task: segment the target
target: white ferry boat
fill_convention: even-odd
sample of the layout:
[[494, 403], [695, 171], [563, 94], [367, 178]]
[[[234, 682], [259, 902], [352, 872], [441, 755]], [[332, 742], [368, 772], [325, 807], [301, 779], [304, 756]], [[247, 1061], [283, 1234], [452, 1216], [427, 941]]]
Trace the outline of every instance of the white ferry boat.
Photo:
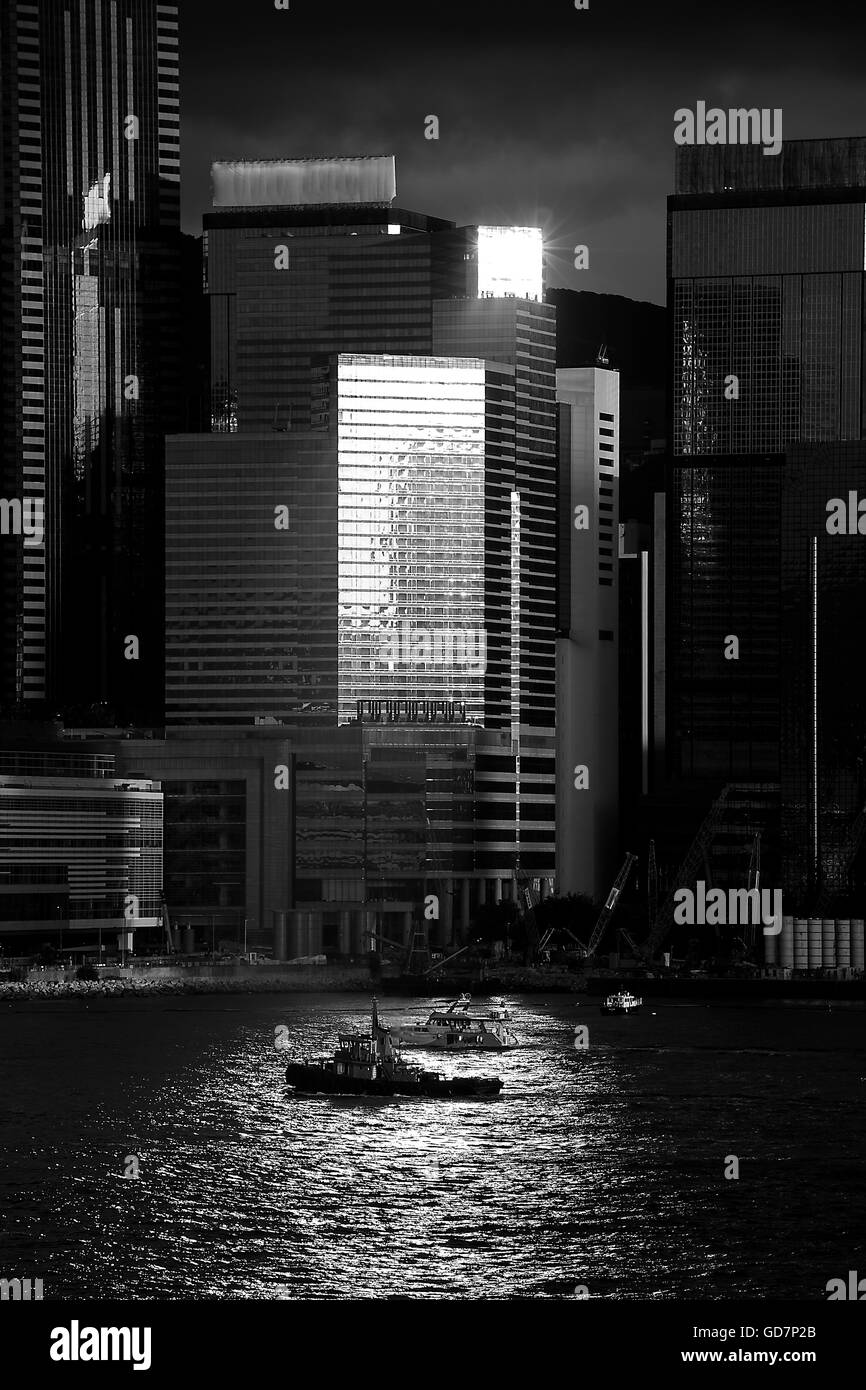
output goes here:
[[628, 991], [620, 991], [606, 997], [601, 1007], [601, 1013], [606, 1014], [629, 1014], [642, 1006], [642, 998], [636, 997]]
[[422, 1048], [458, 1051], [473, 1050], [506, 1050], [520, 1045], [518, 1039], [506, 1024], [507, 1011], [500, 1007], [488, 1014], [470, 1013], [471, 997], [464, 993], [446, 1008], [434, 1009], [424, 1023], [406, 1024], [392, 1027], [391, 1031], [394, 1043], [404, 1048]]

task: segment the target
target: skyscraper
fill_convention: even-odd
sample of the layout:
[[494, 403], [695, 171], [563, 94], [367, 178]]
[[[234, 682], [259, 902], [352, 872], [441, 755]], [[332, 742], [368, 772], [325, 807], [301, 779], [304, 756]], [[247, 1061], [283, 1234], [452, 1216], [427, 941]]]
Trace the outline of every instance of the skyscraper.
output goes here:
[[451, 222], [395, 207], [396, 186], [393, 155], [325, 160], [240, 161], [213, 165], [214, 210], [205, 216], [207, 292], [211, 308], [213, 429], [242, 431], [304, 429], [311, 423], [314, 370], [329, 354], [343, 352], [430, 354], [432, 303], [437, 296], [466, 293], [469, 270], [464, 260], [463, 239]]
[[168, 620], [167, 715], [172, 737], [191, 747], [204, 725], [226, 740], [234, 728], [248, 742], [284, 731], [292, 743], [292, 820], [296, 881], [279, 908], [318, 915], [317, 931], [354, 937], [373, 910], [387, 933], [408, 934], [430, 889], [441, 904], [438, 938], [466, 929], [475, 906], [508, 894], [517, 872], [548, 885], [554, 868], [553, 721], [556, 475], [553, 311], [543, 304], [542, 247], [538, 229], [467, 227], [396, 208], [392, 158], [272, 161], [214, 166], [215, 211], [206, 218], [207, 282], [212, 324], [213, 434], [173, 437], [168, 444], [167, 545]]
[[[520, 531], [520, 581], [515, 593], [514, 624], [520, 631], [510, 669], [521, 690], [521, 723], [553, 729], [554, 699], [555, 525], [556, 457], [555, 430], [555, 311], [543, 301], [543, 249], [538, 228], [475, 226], [457, 228], [454, 223], [397, 207], [393, 156], [218, 163], [213, 166], [215, 210], [206, 216], [207, 290], [211, 306], [213, 428], [226, 431], [303, 430], [316, 421], [321, 372], [330, 353], [472, 357], [512, 366], [518, 404], [512, 463], [502, 471], [502, 482], [512, 494], [510, 532]], [[487, 536], [487, 564], [494, 568], [510, 555], [513, 535]]]
[[486, 727], [510, 729], [520, 716], [511, 667], [511, 551], [498, 566], [487, 561], [485, 536], [509, 536], [512, 482], [502, 485], [502, 467], [513, 467], [514, 395], [511, 369], [473, 359], [338, 354], [321, 380], [316, 429], [266, 434], [247, 432], [175, 436], [168, 441], [167, 516], [167, 718], [169, 726], [247, 727], [262, 723], [332, 727], [357, 720], [361, 701], [450, 701], [464, 707], [464, 718]]
[[0, 272], [4, 289], [0, 306], [0, 489], [5, 499], [32, 499], [43, 515], [42, 535], [0, 537], [0, 697], [8, 708], [107, 705], [120, 717], [160, 718], [162, 673], [162, 460], [164, 431], [181, 426], [179, 315], [180, 299], [178, 37], [177, 6], [149, 0], [10, 1], [0, 20], [0, 84], [3, 94], [0, 176]]
[[[856, 609], [861, 580], [849, 541], [833, 547], [823, 528], [820, 497], [834, 487], [844, 495], [859, 483], [864, 414], [864, 246], [866, 242], [866, 139], [788, 141], [775, 159], [747, 146], [684, 147], [678, 150], [676, 192], [669, 200], [669, 300], [671, 335], [673, 457], [668, 489], [667, 738], [669, 770], [684, 783], [705, 785], [704, 805], [724, 782], [752, 789], [754, 815], [729, 854], [741, 881], [745, 873], [743, 836], [763, 829], [764, 875], [774, 877], [800, 911], [813, 907], [824, 890], [839, 895], [850, 876], [860, 787], [833, 738], [830, 650], [843, 660], [847, 649], [834, 616]], [[812, 627], [828, 638], [815, 664]], [[841, 719], [854, 739], [853, 706]]]
[[578, 892], [595, 899], [604, 895], [614, 875], [617, 846], [619, 776], [618, 659], [618, 576], [619, 378], [616, 372], [589, 367], [557, 371], [560, 458], [559, 519], [560, 548], [557, 659], [557, 883], [561, 893]]
[[866, 480], [866, 450], [862, 441], [799, 445], [789, 449], [781, 479], [781, 869], [791, 906], [823, 914], [834, 908], [846, 916], [862, 898], [866, 883], [863, 849], [866, 838], [866, 699], [859, 673], [866, 620], [866, 537], [858, 531], [857, 505]]
[[679, 147], [675, 195], [669, 199], [669, 303], [671, 319], [672, 417], [670, 432], [674, 458], [669, 495], [668, 741], [672, 770], [687, 778], [777, 780], [779, 773], [779, 600], [779, 528], [782, 455], [791, 443], [860, 439], [865, 406], [862, 376], [866, 140], [788, 141], [775, 159], [750, 146]]

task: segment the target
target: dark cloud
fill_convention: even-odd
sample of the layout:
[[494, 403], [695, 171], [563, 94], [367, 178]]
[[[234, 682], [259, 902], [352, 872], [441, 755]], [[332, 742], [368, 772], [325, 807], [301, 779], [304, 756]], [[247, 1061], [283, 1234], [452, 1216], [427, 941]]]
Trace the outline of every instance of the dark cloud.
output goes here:
[[[297, 157], [319, 154], [395, 153], [400, 204], [463, 221], [541, 222], [551, 247], [552, 283], [664, 302], [665, 201], [672, 178], [674, 110], [697, 102], [783, 108], [786, 139], [864, 133], [861, 63], [866, 16], [860, 6], [791, 3], [661, 4], [591, 0], [589, 11], [574, 11], [573, 1], [466, 0], [462, 3], [328, 3], [324, 0], [291, 0], [290, 11], [277, 11], [271, 0], [183, 0], [181, 23], [184, 205], [186, 230], [197, 231], [210, 200], [209, 167], [213, 159]], [[590, 270], [573, 270], [573, 247], [584, 242], [590, 249]], [[424, 117], [434, 112], [440, 119], [440, 141], [424, 140]]]

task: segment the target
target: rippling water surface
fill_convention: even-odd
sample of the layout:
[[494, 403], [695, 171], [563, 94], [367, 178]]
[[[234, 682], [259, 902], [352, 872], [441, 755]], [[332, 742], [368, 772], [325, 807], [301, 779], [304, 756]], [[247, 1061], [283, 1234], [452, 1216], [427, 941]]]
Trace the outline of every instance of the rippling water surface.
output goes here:
[[[581, 1284], [593, 1298], [825, 1297], [825, 1283], [855, 1267], [866, 1217], [866, 1013], [860, 1005], [743, 1007], [658, 1001], [632, 1017], [604, 1017], [587, 998], [528, 996], [507, 1000], [525, 1048], [505, 1054], [410, 1054], [449, 1072], [500, 1074], [505, 1084], [501, 1097], [476, 1100], [295, 1098], [286, 1090], [273, 1030], [284, 1022], [297, 1055], [329, 1052], [338, 1029], [365, 1025], [369, 1000], [359, 996], [287, 996], [65, 1001], [0, 1006], [0, 1277], [43, 1277], [46, 1298], [123, 1298], [573, 1297]], [[386, 1000], [386, 1017], [425, 1017], [430, 1004], [417, 1000]], [[589, 1026], [589, 1050], [573, 1046], [578, 1022]], [[125, 1158], [140, 1155], [140, 1178], [124, 1178]], [[729, 1155], [739, 1157], [739, 1180], [723, 1177]]]

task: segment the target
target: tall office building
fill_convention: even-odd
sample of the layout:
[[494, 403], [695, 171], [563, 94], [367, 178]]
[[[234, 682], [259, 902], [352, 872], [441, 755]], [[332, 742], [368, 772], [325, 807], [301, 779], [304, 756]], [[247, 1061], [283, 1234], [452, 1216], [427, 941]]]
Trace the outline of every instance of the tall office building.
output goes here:
[[[866, 139], [787, 141], [778, 157], [764, 158], [758, 148], [744, 146], [682, 147], [677, 154], [676, 193], [669, 200], [669, 296], [672, 382], [670, 436], [673, 448], [667, 503], [667, 743], [670, 770], [677, 778], [706, 785], [705, 802], [724, 783], [750, 784], [757, 808], [751, 829], [764, 829], [764, 872], [781, 872], [786, 893], [816, 892], [827, 876], [810, 855], [796, 862], [822, 813], [803, 791], [809, 758], [799, 772], [804, 728], [812, 723], [812, 699], [789, 663], [782, 612], [811, 585], [811, 560], [801, 544], [808, 525], [790, 504], [790, 460], [797, 460], [811, 504], [821, 470], [819, 444], [838, 445], [836, 483], [844, 458], [851, 464], [850, 487], [858, 482], [857, 460], [840, 446], [863, 435], [864, 249], [866, 242]], [[844, 563], [825, 588], [842, 602]], [[835, 798], [823, 773], [812, 786]], [[775, 811], [781, 786], [782, 831]], [[827, 576], [838, 570], [828, 551]], [[740, 843], [738, 875], [746, 874]]]
[[2, 92], [2, 157], [0, 161], [0, 491], [41, 518], [28, 536], [0, 536], [0, 699], [7, 708], [109, 705], [118, 717], [160, 717], [162, 676], [162, 464], [164, 431], [186, 424], [180, 401], [180, 304], [178, 36], [177, 6], [145, 0], [9, 0], [0, 19], [0, 88]]
[[[213, 166], [214, 211], [206, 216], [207, 290], [211, 308], [213, 428], [227, 431], [302, 430], [317, 422], [321, 375], [329, 354], [352, 353], [477, 358], [513, 367], [517, 405], [513, 465], [501, 471], [512, 495], [511, 534], [520, 531], [520, 649], [511, 668], [521, 687], [521, 722], [552, 729], [554, 700], [555, 520], [555, 309], [543, 303], [543, 247], [538, 228], [465, 226], [398, 208], [393, 156], [218, 163]], [[512, 534], [488, 538], [489, 564], [510, 553]]]
[[[430, 705], [447, 708], [458, 732], [464, 720], [502, 734], [478, 760], [481, 859], [493, 883], [516, 872], [552, 875], [555, 574], [555, 311], [543, 303], [542, 234], [535, 228], [465, 227], [397, 207], [393, 158], [245, 162], [213, 166], [215, 209], [205, 220], [212, 333], [213, 428], [272, 455], [275, 437], [299, 452], [324, 447], [313, 437], [330, 419], [338, 433], [336, 461], [324, 468], [321, 507], [330, 506], [338, 468], [339, 562], [318, 590], [323, 603], [339, 588], [337, 647], [327, 621], [307, 630], [289, 654], [273, 654], [279, 670], [313, 652], [319, 675], [301, 695], [288, 675], [283, 706], [308, 726], [355, 719], [360, 700], [367, 719], [427, 725]], [[189, 668], [169, 671], [169, 684], [196, 682]], [[171, 445], [202, 452], [204, 440]], [[269, 703], [281, 703], [275, 675]], [[327, 570], [329, 549], [324, 547], [317, 562]], [[177, 635], [178, 660], [183, 661], [184, 638]], [[262, 684], [254, 672], [243, 683]]]
[[[782, 455], [791, 443], [858, 439], [862, 432], [864, 217], [866, 213], [866, 140], [788, 141], [777, 158], [764, 158], [758, 148], [743, 146], [683, 147], [677, 151], [676, 192], [669, 200], [669, 302], [671, 314], [672, 418], [670, 432], [674, 457], [669, 500], [668, 743], [676, 773], [697, 778], [777, 780], [779, 772], [779, 519]], [[730, 636], [739, 640], [739, 658], [724, 656]]]
[[[541, 302], [541, 246], [532, 229], [477, 228], [480, 286], [486, 282], [485, 255], [500, 269], [500, 277], [488, 277], [501, 288], [502, 260], [513, 253], [516, 259], [515, 289], [502, 298], [479, 287], [477, 298], [447, 299], [434, 304], [433, 329], [434, 352], [446, 355], [465, 353], [512, 366], [516, 416], [507, 472], [502, 472], [500, 486], [507, 486], [511, 496], [510, 535], [490, 533], [488, 545], [491, 566], [514, 549], [514, 592], [509, 621], [513, 637], [512, 677], [519, 690], [519, 725], [553, 731], [555, 716], [556, 506], [557, 484], [555, 332], [555, 310]], [[537, 276], [531, 289], [524, 278], [535, 256]], [[502, 243], [490, 234], [500, 231], [507, 234]]]
[[619, 376], [605, 369], [576, 368], [557, 371], [560, 464], [559, 573], [557, 660], [557, 883], [560, 893], [578, 892], [595, 899], [604, 896], [614, 876], [617, 851], [619, 784], [618, 624]]
[[167, 441], [167, 719], [169, 726], [235, 726], [274, 723], [332, 727], [357, 720], [361, 701], [447, 701], [463, 707], [465, 719], [484, 726], [510, 728], [520, 715], [511, 674], [511, 574], [519, 554], [507, 548], [498, 564], [487, 559], [486, 533], [509, 540], [512, 488], [501, 479], [504, 467], [513, 467], [514, 403], [513, 374], [508, 367], [470, 359], [339, 354], [320, 378], [316, 429], [289, 433], [181, 435]]
[[468, 271], [460, 238], [453, 223], [395, 207], [396, 185], [393, 155], [351, 159], [251, 161], [213, 165], [214, 210], [204, 217], [208, 296], [211, 308], [212, 427], [217, 430], [294, 430], [308, 428], [314, 411], [312, 391], [316, 368], [328, 354], [343, 352], [425, 354], [431, 351], [432, 300], [442, 294], [465, 293]]
[[801, 444], [790, 447], [782, 474], [781, 521], [781, 640], [782, 644], [781, 869], [791, 908], [825, 915], [831, 908], [851, 916], [866, 891], [866, 700], [859, 675], [866, 618], [866, 552], [856, 509], [866, 481], [866, 448], [861, 441], [828, 444]]
[[[406, 935], [430, 892], [442, 903], [435, 941], [468, 930], [470, 912], [512, 882], [516, 870], [546, 881], [553, 874], [553, 742], [543, 729], [524, 730], [530, 749], [520, 768], [521, 687], [513, 672], [519, 669], [520, 532], [513, 527], [517, 399], [512, 366], [475, 359], [344, 353], [316, 370], [314, 428], [262, 434], [241, 431], [172, 437], [167, 443], [167, 769], [183, 741], [187, 763], [207, 727], [218, 737], [276, 738], [278, 725], [292, 745], [292, 771], [284, 790], [260, 789], [266, 818], [270, 801], [289, 805], [297, 877], [279, 910], [318, 914], [315, 941], [356, 941], [371, 911], [387, 936]], [[168, 868], [173, 865], [173, 777], [167, 778]], [[144, 762], [165, 774], [157, 749]]]

